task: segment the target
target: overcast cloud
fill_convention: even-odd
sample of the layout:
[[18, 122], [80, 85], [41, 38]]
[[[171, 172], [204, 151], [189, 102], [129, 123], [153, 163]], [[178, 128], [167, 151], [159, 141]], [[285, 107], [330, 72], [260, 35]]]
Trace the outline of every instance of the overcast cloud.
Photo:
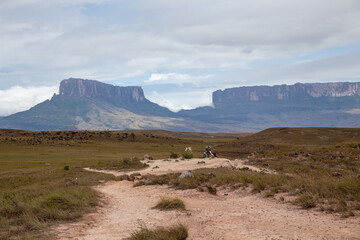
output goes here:
[[0, 6], [0, 115], [7, 115], [27, 108], [51, 96], [62, 79], [77, 77], [97, 80], [118, 85], [139, 85], [144, 87], [145, 94], [148, 98], [174, 110], [211, 104], [211, 92], [216, 89], [222, 89], [226, 87], [303, 82], [349, 81], [360, 81], [360, 0], [316, 0], [312, 1], [294, 0], [181, 0], [76, 0], [2, 0]]

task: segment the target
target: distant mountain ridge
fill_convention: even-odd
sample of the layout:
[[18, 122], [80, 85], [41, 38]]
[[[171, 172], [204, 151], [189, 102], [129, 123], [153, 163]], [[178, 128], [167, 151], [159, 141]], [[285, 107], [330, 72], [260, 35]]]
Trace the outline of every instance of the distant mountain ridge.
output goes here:
[[232, 88], [223, 90], [218, 90], [213, 93], [213, 104], [216, 106], [223, 104], [224, 102], [239, 101], [250, 101], [273, 100], [283, 100], [311, 98], [328, 97], [360, 96], [360, 83], [339, 82], [337, 83], [309, 83], [305, 84], [299, 83], [292, 85], [261, 86], [244, 87]]
[[218, 90], [213, 93], [213, 107], [201, 107], [196, 109], [180, 111], [178, 114], [183, 117], [194, 118], [204, 122], [235, 126], [239, 129], [247, 129], [256, 131], [271, 127], [360, 127], [360, 83], [339, 82], [337, 83], [311, 83], [305, 84], [299, 83], [292, 85], [260, 86], [244, 87], [240, 87]]
[[61, 81], [58, 94], [51, 99], [43, 102], [26, 111], [14, 114], [0, 119], [0, 128], [14, 128], [30, 130], [67, 130], [86, 129], [91, 130], [114, 129], [158, 129], [178, 131], [225, 132], [235, 132], [256, 131], [271, 127], [360, 127], [360, 83], [321, 83], [269, 86], [241, 87], [215, 91], [213, 95], [213, 107], [202, 107], [191, 110], [183, 110], [177, 113], [172, 112], [168, 109], [150, 101], [146, 98], [141, 87], [134, 86], [124, 87], [115, 86], [97, 81], [73, 78]]

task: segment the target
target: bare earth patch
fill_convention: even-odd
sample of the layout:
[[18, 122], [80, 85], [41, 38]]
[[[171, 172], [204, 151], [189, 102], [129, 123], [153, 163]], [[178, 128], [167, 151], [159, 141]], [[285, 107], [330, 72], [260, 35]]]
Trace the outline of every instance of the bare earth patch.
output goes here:
[[113, 174], [113, 175], [118, 176], [125, 174], [140, 173], [141, 175], [150, 174], [155, 175], [159, 175], [174, 172], [179, 172], [196, 169], [203, 168], [231, 167], [240, 168], [247, 167], [252, 170], [257, 172], [263, 171], [267, 173], [276, 173], [273, 171], [268, 169], [264, 169], [249, 165], [247, 165], [245, 160], [237, 159], [233, 161], [223, 158], [207, 158], [205, 159], [194, 158], [190, 159], [180, 160], [170, 159], [158, 160], [154, 160], [142, 161], [150, 166], [144, 169], [135, 171], [127, 172], [122, 172], [111, 170], [97, 170], [88, 168], [84, 168], [89, 171]]
[[[189, 228], [189, 239], [280, 239], [360, 239], [360, 221], [358, 217], [343, 219], [336, 216], [312, 210], [302, 210], [293, 205], [285, 204], [273, 199], [266, 199], [258, 194], [252, 194], [245, 190], [228, 191], [227, 189], [220, 190], [216, 196], [194, 190], [175, 190], [161, 185], [142, 186], [134, 188], [132, 182], [127, 181], [109, 182], [94, 188], [103, 195], [104, 203], [96, 212], [85, 216], [83, 220], [79, 222], [57, 226], [53, 230], [59, 239], [123, 239], [129, 237], [133, 231], [143, 224], [151, 228], [158, 226], [171, 226], [181, 222]], [[142, 173], [161, 174], [176, 171], [183, 171], [196, 168], [213, 167], [230, 164], [237, 167], [244, 167], [244, 163], [240, 159], [236, 162], [229, 162], [225, 159], [205, 160], [205, 164], [197, 164], [204, 159], [193, 159], [189, 161], [165, 161], [159, 160], [151, 162], [149, 168], [138, 172]], [[170, 198], [181, 198], [185, 203], [188, 211], [161, 211], [151, 208], [163, 197]], [[124, 173], [116, 173], [120, 175]]]

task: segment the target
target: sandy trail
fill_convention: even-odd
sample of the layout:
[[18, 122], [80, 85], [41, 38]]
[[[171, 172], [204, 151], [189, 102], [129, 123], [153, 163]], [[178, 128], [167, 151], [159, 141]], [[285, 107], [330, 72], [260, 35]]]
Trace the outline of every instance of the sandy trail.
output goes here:
[[[209, 240], [230, 239], [360, 239], [360, 217], [346, 219], [342, 219], [336, 216], [312, 210], [302, 210], [293, 205], [280, 203], [273, 199], [266, 199], [257, 194], [251, 194], [245, 190], [229, 191], [225, 189], [219, 191], [217, 196], [199, 192], [195, 190], [176, 190], [170, 189], [166, 186], [144, 186], [133, 188], [132, 182], [126, 181], [119, 182], [109, 182], [94, 188], [103, 195], [104, 203], [95, 213], [87, 215], [79, 222], [57, 226], [53, 230], [59, 239], [85, 239], [89, 240], [106, 239], [123, 239], [129, 237], [131, 233], [143, 223], [148, 227], [163, 226], [168, 226], [178, 223], [183, 223], [189, 227], [189, 239], [204, 239]], [[206, 160], [206, 164], [196, 164], [201, 159], [194, 159], [190, 161], [154, 161], [149, 168], [138, 172], [145, 174], [149, 172], [153, 174], [162, 174], [169, 171], [181, 171], [201, 167], [210, 167], [235, 164], [239, 167], [243, 167], [243, 161], [229, 163], [226, 159]], [[151, 209], [158, 202], [161, 197], [178, 197], [185, 201], [187, 211], [162, 211]], [[151, 169], [155, 166], [160, 168]]]
[[270, 169], [260, 168], [246, 164], [246, 160], [238, 159], [231, 161], [227, 159], [223, 158], [208, 158], [204, 159], [194, 158], [193, 159], [177, 160], [173, 159], [155, 160], [144, 161], [144, 163], [148, 163], [149, 167], [141, 170], [126, 172], [122, 172], [111, 170], [97, 170], [88, 168], [84, 168], [89, 171], [105, 173], [114, 174], [112, 175], [119, 176], [125, 174], [139, 173], [142, 175], [150, 174], [154, 175], [158, 175], [175, 172], [180, 172], [202, 168], [230, 167], [238, 168], [242, 168], [246, 167], [254, 171], [269, 173], [276, 173]]

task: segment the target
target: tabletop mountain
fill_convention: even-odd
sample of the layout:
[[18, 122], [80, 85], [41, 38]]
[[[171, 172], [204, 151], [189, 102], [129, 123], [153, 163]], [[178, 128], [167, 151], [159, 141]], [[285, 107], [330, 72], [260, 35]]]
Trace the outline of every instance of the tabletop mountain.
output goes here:
[[1, 120], [0, 125], [3, 128], [16, 128], [32, 130], [55, 130], [78, 129], [113, 129], [146, 128], [168, 128], [175, 123], [174, 128], [182, 125], [177, 123], [176, 119], [172, 119], [174, 113], [167, 109], [149, 101], [145, 97], [143, 91], [140, 87], [123, 87], [115, 86], [92, 80], [70, 78], [62, 81], [59, 88], [59, 94], [52, 97], [52, 99], [43, 102], [26, 111], [14, 114]]
[[17, 113], [0, 119], [0, 128], [15, 128], [31, 130], [53, 130], [86, 129], [90, 130], [111, 129], [161, 129], [177, 131], [229, 132], [242, 131], [256, 131], [270, 127], [360, 127], [360, 83], [324, 83], [266, 86], [241, 87], [215, 91], [213, 95], [213, 106], [203, 107], [191, 110], [185, 110], [175, 113], [148, 100], [145, 96], [141, 87], [121, 87], [90, 80], [72, 78], [61, 81], [58, 95], [54, 95], [51, 99], [43, 102], [26, 111]]
[[222, 90], [218, 90], [213, 93], [213, 107], [203, 107], [191, 110], [184, 110], [180, 112], [178, 116], [194, 118], [209, 123], [215, 123], [235, 126], [239, 129], [259, 130], [271, 127], [360, 127], [360, 83], [338, 82], [340, 83], [320, 83], [287, 85], [265, 86], [241, 87]]

